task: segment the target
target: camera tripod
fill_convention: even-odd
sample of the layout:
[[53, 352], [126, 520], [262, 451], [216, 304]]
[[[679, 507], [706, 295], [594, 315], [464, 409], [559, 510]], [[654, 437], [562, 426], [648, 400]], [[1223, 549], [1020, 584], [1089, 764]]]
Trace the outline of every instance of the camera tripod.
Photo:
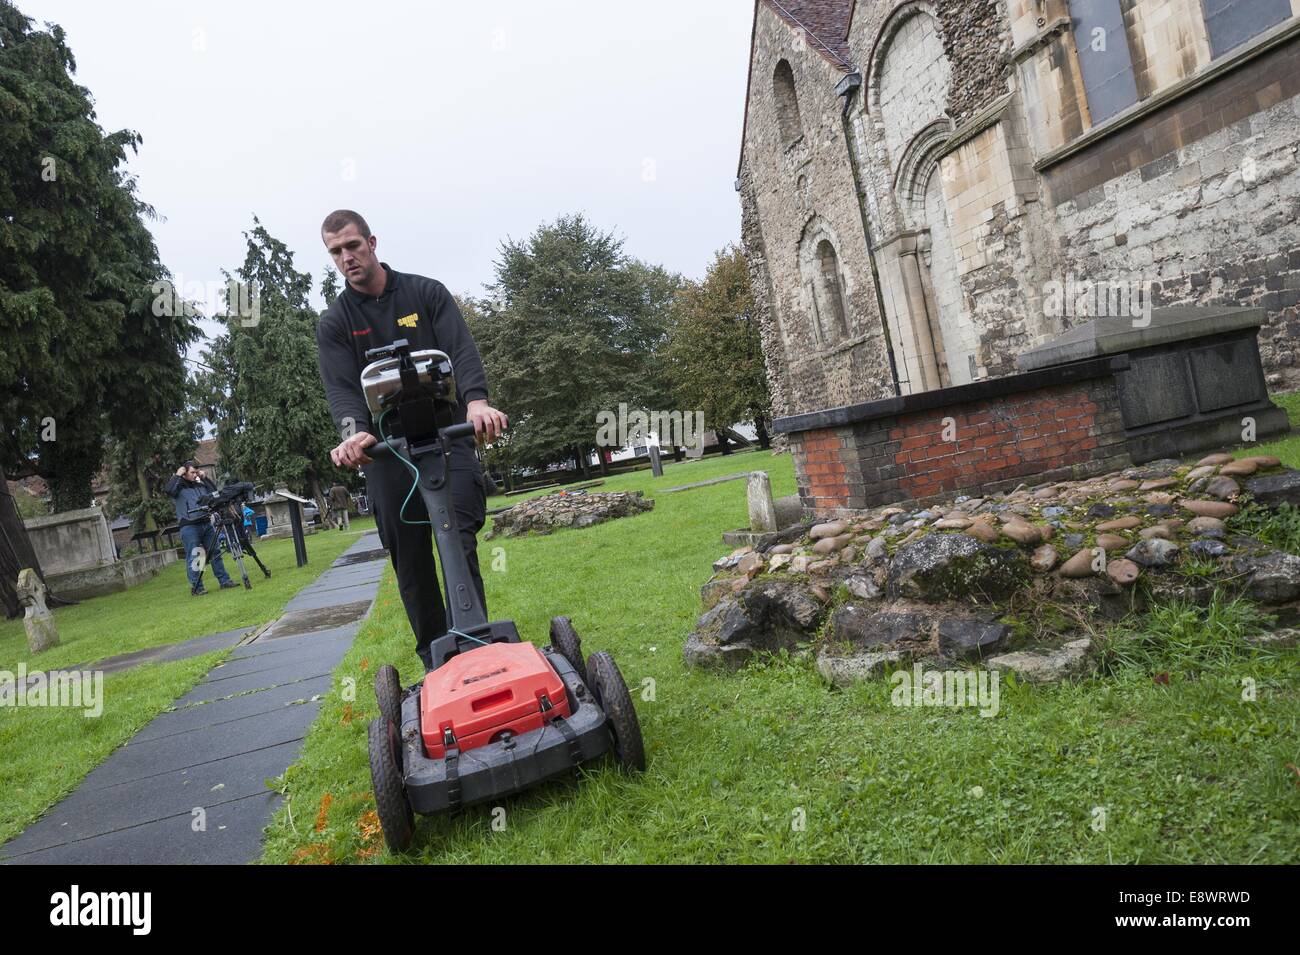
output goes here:
[[[251, 582], [243, 558], [245, 551], [252, 557], [267, 579], [271, 576], [269, 569], [262, 563], [251, 543], [251, 539], [246, 538], [243, 532], [242, 518], [235, 517], [232, 513], [232, 509], [230, 505], [213, 510], [211, 520], [218, 537], [218, 549], [224, 539], [226, 548], [237, 564], [245, 589], [251, 589]], [[202, 578], [200, 571], [200, 586]]]

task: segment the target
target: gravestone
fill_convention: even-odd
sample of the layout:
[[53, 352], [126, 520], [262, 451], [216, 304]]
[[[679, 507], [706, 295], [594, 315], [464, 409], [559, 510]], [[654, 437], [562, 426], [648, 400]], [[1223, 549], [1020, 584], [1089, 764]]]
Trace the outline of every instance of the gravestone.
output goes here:
[[758, 532], [772, 532], [778, 529], [775, 504], [773, 499], [769, 475], [763, 471], [754, 471], [749, 474], [747, 483], [748, 511], [750, 523], [750, 530]]
[[659, 445], [649, 445], [648, 451], [652, 469], [653, 476], [658, 477], [663, 476], [663, 471]]
[[[23, 519], [36, 559], [47, 579], [64, 573], [80, 571], [112, 564], [117, 560], [114, 540], [103, 511], [99, 506]], [[62, 589], [52, 582], [57, 592], [62, 593]]]
[[[293, 536], [293, 528], [291, 516], [291, 508], [297, 508], [304, 499], [293, 495], [293, 501], [285, 491], [278, 491], [264, 498], [267, 519], [267, 529], [260, 539], [269, 540]], [[315, 524], [308, 523], [303, 526], [303, 533], [312, 535], [315, 531]]]
[[59, 642], [56, 626], [52, 615], [45, 604], [46, 589], [38, 574], [32, 568], [25, 568], [20, 573], [17, 580], [17, 593], [19, 598], [26, 607], [24, 622], [29, 649], [32, 654], [38, 654], [52, 647], [57, 646]]

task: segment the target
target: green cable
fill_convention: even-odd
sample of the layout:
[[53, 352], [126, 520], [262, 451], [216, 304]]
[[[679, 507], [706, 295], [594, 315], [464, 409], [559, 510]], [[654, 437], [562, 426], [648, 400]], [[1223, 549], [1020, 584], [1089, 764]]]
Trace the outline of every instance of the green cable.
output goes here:
[[447, 632], [460, 636], [485, 646], [489, 645], [489, 642], [480, 639], [453, 627], [449, 627]]
[[384, 432], [384, 419], [393, 409], [389, 408], [381, 413], [378, 423], [381, 440], [389, 447], [393, 454], [397, 458], [409, 468], [416, 477], [399, 511], [399, 520], [403, 523], [414, 526], [425, 525], [432, 527], [431, 521], [413, 521], [405, 518], [404, 511], [418, 487], [419, 475], [418, 467], [398, 452]]

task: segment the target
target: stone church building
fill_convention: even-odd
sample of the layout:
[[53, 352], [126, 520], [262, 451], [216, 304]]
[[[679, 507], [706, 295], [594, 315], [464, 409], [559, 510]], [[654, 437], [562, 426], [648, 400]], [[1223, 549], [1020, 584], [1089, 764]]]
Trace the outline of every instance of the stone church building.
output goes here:
[[742, 230], [759, 306], [777, 419], [998, 378], [1016, 373], [1016, 357], [1073, 327], [1088, 308], [1062, 305], [1062, 292], [1098, 283], [1102, 311], [1123, 289], [1156, 305], [1260, 305], [1269, 317], [1258, 338], [1266, 371], [1290, 376], [1300, 335], [1300, 0], [756, 0], [737, 190], [742, 203]]

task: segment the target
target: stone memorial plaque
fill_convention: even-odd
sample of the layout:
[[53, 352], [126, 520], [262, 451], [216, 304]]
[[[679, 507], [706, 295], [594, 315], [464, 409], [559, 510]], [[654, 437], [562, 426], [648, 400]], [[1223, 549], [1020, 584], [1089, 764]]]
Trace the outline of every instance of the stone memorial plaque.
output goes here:
[[1206, 412], [1250, 403], [1266, 398], [1266, 391], [1259, 360], [1256, 356], [1253, 340], [1238, 339], [1191, 350], [1188, 355], [1200, 410]]
[[1185, 360], [1179, 352], [1167, 352], [1160, 354], [1133, 358], [1128, 371], [1117, 376], [1118, 388], [1125, 425], [1131, 428], [1195, 415], [1196, 407], [1191, 383], [1188, 379]]

